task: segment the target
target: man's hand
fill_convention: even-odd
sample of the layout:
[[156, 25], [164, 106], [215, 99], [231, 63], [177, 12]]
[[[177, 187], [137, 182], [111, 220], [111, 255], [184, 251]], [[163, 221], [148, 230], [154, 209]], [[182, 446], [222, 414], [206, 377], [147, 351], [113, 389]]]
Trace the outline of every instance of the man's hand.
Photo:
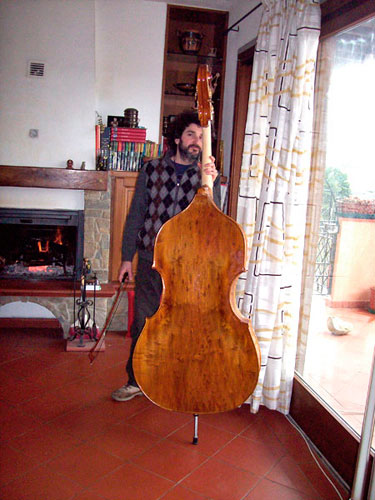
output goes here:
[[129, 281], [133, 281], [132, 262], [130, 261], [122, 261], [119, 271], [118, 275], [118, 279], [120, 282], [121, 283], [125, 273], [128, 273]]
[[203, 168], [204, 171], [206, 175], [211, 175], [213, 179], [213, 181], [215, 181], [218, 175], [218, 172], [215, 165], [215, 159], [212, 155], [208, 158], [211, 160], [210, 162], [205, 164]]

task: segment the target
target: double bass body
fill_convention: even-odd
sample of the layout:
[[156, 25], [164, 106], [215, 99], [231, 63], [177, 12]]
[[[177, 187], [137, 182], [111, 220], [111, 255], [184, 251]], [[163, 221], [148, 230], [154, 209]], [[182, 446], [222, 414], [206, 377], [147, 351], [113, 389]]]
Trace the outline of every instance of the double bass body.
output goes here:
[[246, 254], [246, 242], [244, 233], [238, 224], [219, 210], [211, 199], [209, 187], [201, 187], [190, 206], [163, 225], [155, 243], [154, 265], [163, 279], [163, 290], [160, 306], [155, 315], [148, 319], [136, 345], [133, 360], [134, 371], [138, 384], [151, 401], [165, 409], [198, 414], [228, 411], [242, 404], [250, 395], [256, 386], [260, 367], [260, 355], [258, 343], [249, 321], [241, 315], [235, 303], [234, 290], [236, 278], [244, 270]]

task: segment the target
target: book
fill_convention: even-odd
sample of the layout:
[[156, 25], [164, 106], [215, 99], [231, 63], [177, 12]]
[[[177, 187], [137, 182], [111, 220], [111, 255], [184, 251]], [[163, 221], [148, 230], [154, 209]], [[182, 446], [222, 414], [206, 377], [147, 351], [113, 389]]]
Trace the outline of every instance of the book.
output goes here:
[[128, 141], [129, 142], [144, 142], [146, 139], [146, 129], [142, 128], [134, 128], [114, 127], [110, 127], [110, 140], [115, 142], [115, 140], [124, 142]]

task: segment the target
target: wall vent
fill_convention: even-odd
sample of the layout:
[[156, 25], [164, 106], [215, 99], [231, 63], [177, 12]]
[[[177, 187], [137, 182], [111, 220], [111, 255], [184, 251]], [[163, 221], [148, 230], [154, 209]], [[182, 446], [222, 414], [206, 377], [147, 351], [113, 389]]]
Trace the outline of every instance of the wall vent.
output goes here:
[[29, 62], [28, 71], [28, 76], [33, 77], [39, 77], [41, 78], [45, 76], [45, 63], [43, 62], [39, 62], [31, 61]]

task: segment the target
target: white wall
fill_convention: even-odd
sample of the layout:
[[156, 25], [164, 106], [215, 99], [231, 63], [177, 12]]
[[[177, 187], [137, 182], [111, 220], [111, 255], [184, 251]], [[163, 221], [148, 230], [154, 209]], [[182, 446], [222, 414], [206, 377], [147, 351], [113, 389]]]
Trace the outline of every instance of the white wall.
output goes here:
[[[228, 176], [230, 172], [231, 146], [232, 142], [233, 120], [236, 79], [237, 64], [238, 54], [241, 49], [248, 46], [256, 39], [260, 22], [262, 7], [259, 7], [239, 24], [239, 31], [229, 31], [228, 36], [226, 68], [223, 114], [222, 138], [224, 141], [224, 174]], [[229, 20], [230, 27], [256, 6], [260, 3], [260, 0], [238, 0], [230, 11]]]
[[[54, 167], [65, 167], [67, 159], [72, 158], [78, 168], [84, 160], [88, 168], [94, 168], [94, 136], [93, 132], [95, 96], [95, 64], [94, 39], [95, 27], [94, 4], [92, 0], [33, 0], [1, 0], [0, 5], [0, 142], [0, 164], [10, 165]], [[8, 207], [49, 208], [83, 208], [83, 192], [67, 190], [0, 188], [0, 205]], [[27, 77], [28, 61], [45, 62], [45, 78]], [[29, 138], [29, 129], [39, 129], [39, 138]]]
[[[93, 132], [95, 95], [94, 4], [92, 0], [16, 0], [3, 0], [0, 4], [0, 74], [1, 88], [0, 105], [1, 109], [0, 132], [1, 143], [0, 158], [1, 164], [8, 164], [53, 167], [65, 167], [67, 159], [72, 158], [78, 167], [83, 160], [92, 167], [94, 158], [94, 136]], [[27, 77], [27, 68], [29, 60], [45, 62], [45, 78]], [[30, 129], [39, 129], [39, 137], [31, 139], [28, 134]]]
[[[147, 139], [158, 141], [159, 130], [163, 57], [166, 14], [166, 5], [142, 0], [1, 0], [0, 8], [0, 164], [26, 166], [58, 167], [65, 168], [67, 159], [72, 158], [77, 169], [84, 160], [88, 169], [95, 169], [95, 137], [94, 130], [96, 109], [106, 121], [107, 114], [122, 114], [126, 107], [136, 107], [139, 111], [140, 125], [147, 128]], [[83, 191], [0, 187], [0, 206], [6, 207], [83, 209]], [[45, 79], [26, 77], [29, 60], [45, 62]], [[31, 128], [39, 130], [39, 137], [32, 139], [28, 135]]]
[[96, 109], [103, 116], [103, 120], [109, 115], [123, 116], [124, 108], [137, 108], [140, 121], [139, 125], [147, 128], [147, 139], [158, 142], [159, 132], [163, 65], [166, 17], [166, 4], [139, 0], [96, 0]]

